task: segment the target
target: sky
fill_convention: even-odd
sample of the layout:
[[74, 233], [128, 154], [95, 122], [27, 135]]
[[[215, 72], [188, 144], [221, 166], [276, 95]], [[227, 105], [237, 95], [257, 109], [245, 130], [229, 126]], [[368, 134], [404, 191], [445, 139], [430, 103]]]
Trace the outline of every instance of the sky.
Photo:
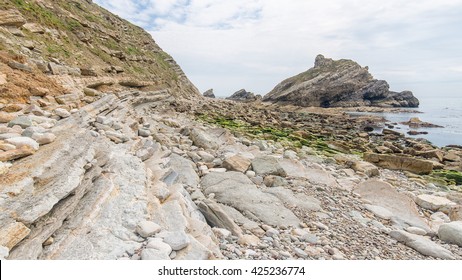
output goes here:
[[99, 0], [95, 0], [96, 3], [150, 32], [160, 47], [174, 58], [201, 92], [213, 88], [216, 96], [228, 96], [242, 88], [255, 93], [265, 95], [281, 81], [311, 68], [317, 54], [336, 59], [349, 58], [364, 66], [369, 66], [369, 70], [375, 78], [388, 81], [392, 91], [412, 90], [417, 97], [440, 96], [462, 96], [462, 0], [301, 0]]

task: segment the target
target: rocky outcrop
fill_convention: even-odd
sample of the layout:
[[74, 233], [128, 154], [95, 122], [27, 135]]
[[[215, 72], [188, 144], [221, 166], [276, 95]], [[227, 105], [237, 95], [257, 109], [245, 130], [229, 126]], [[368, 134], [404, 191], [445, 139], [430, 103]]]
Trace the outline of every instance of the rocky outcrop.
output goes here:
[[214, 95], [213, 89], [211, 89], [207, 90], [207, 91], [203, 93], [203, 96], [209, 98], [215, 98], [215, 93]]
[[241, 89], [233, 94], [229, 97], [226, 98], [226, 99], [235, 101], [244, 102], [248, 102], [255, 101], [261, 99], [261, 96], [257, 95], [254, 94], [254, 93], [246, 91], [245, 89]]
[[314, 67], [305, 72], [285, 80], [279, 84], [262, 99], [264, 101], [308, 107], [312, 106], [317, 107], [345, 107], [368, 106], [391, 107], [418, 107], [419, 102], [410, 91], [396, 92], [390, 91], [388, 83], [386, 81], [374, 79], [368, 71], [368, 67], [362, 67], [357, 63], [351, 60], [335, 60], [319, 55], [316, 58]]

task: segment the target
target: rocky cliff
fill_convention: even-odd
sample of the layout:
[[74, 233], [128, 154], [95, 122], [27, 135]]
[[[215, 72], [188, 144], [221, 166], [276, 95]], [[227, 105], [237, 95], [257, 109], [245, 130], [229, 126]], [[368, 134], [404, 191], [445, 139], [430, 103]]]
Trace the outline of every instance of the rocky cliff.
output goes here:
[[69, 1], [48, 1], [0, 0], [0, 67], [2, 74], [0, 81], [0, 105], [18, 101], [24, 103], [29, 101], [29, 96], [38, 96], [44, 98], [69, 94], [82, 97], [87, 96], [88, 101], [94, 101], [95, 91], [88, 90], [84, 93], [85, 88], [104, 91], [132, 88], [151, 90], [169, 89], [173, 95], [180, 97], [199, 96], [198, 91], [187, 78], [181, 69], [171, 57], [160, 48], [146, 31], [112, 14], [90, 1], [83, 0]]
[[306, 107], [312, 106], [317, 107], [346, 107], [367, 106], [390, 107], [418, 107], [419, 102], [410, 91], [396, 92], [390, 91], [388, 83], [382, 80], [376, 80], [368, 71], [368, 67], [362, 67], [357, 63], [351, 60], [335, 60], [319, 55], [316, 58], [314, 67], [307, 71], [285, 80], [279, 84], [270, 92], [265, 96], [263, 100], [273, 102], [298, 105]]

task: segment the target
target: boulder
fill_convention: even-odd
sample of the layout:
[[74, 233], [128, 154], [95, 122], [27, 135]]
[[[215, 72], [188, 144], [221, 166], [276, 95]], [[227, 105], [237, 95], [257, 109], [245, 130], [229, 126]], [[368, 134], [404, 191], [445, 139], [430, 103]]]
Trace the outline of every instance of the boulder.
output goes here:
[[200, 201], [197, 205], [209, 224], [213, 227], [216, 227], [228, 230], [236, 236], [242, 236], [242, 231], [238, 225], [234, 221], [221, 207], [218, 203], [208, 199], [203, 199], [205, 200]]
[[44, 145], [52, 143], [54, 140], [55, 142], [56, 137], [57, 136], [52, 133], [33, 133], [31, 137], [34, 140], [40, 145]]
[[250, 166], [251, 162], [248, 159], [238, 155], [236, 155], [226, 159], [223, 163], [223, 167], [227, 169], [232, 171], [236, 171], [244, 173], [247, 171]]
[[455, 244], [461, 247], [462, 247], [462, 221], [457, 221], [445, 224], [444, 224], [440, 226], [438, 231], [438, 235], [441, 240], [446, 242], [448, 243]]
[[393, 238], [400, 242], [404, 243], [407, 246], [412, 248], [420, 253], [424, 255], [442, 259], [454, 260], [455, 256], [448, 250], [435, 243], [428, 238], [423, 236], [412, 234], [402, 230], [393, 230], [388, 234]]
[[20, 125], [19, 126], [24, 129], [28, 127], [32, 126], [32, 122], [30, 118], [31, 117], [25, 116], [20, 116], [15, 118], [8, 123], [8, 127], [12, 127], [16, 125]]
[[60, 108], [58, 108], [54, 110], [54, 113], [58, 116], [62, 118], [67, 118], [71, 116], [71, 115], [66, 109]]
[[395, 155], [382, 154], [368, 153], [364, 153], [364, 160], [373, 163], [378, 166], [387, 169], [409, 171], [418, 174], [430, 174], [433, 169], [433, 165], [431, 161], [423, 160], [411, 157]]
[[190, 238], [189, 237], [185, 232], [180, 231], [176, 231], [174, 232], [166, 232], [162, 235], [163, 237], [163, 242], [169, 245], [173, 250], [177, 251], [182, 249], [188, 246], [191, 242]]
[[435, 212], [440, 211], [446, 213], [448, 213], [451, 207], [456, 205], [456, 203], [455, 203], [450, 200], [446, 198], [427, 194], [424, 194], [420, 195], [415, 198], [415, 202], [420, 206], [425, 209], [431, 210]]
[[22, 147], [26, 147], [36, 151], [39, 149], [39, 143], [38, 143], [34, 140], [28, 137], [12, 137], [14, 138], [9, 138], [4, 141], [6, 142], [13, 145], [18, 149], [21, 149]]
[[245, 174], [238, 172], [230, 172], [218, 173], [214, 172], [208, 174], [203, 177], [200, 183], [203, 189], [204, 194], [207, 196], [213, 193], [217, 202], [233, 207], [250, 218], [257, 221], [261, 221], [269, 225], [276, 226], [297, 227], [300, 222], [298, 218], [288, 209], [284, 205], [282, 201], [276, 196], [272, 194], [264, 192], [257, 188]]
[[190, 137], [193, 142], [195, 146], [206, 149], [215, 149], [219, 148], [217, 143], [209, 134], [202, 130], [197, 128], [194, 128], [190, 133]]
[[351, 167], [354, 171], [363, 173], [370, 177], [379, 176], [380, 174], [378, 168], [374, 165], [368, 162], [362, 161], [355, 161], [352, 165]]
[[[384, 208], [394, 215], [390, 218], [395, 225], [403, 229], [410, 226], [418, 227], [430, 233], [430, 229], [426, 222], [419, 214], [416, 204], [412, 199], [405, 195], [400, 193], [392, 186], [389, 183], [372, 179], [374, 180], [369, 180], [360, 184], [355, 190], [363, 199], [367, 200], [370, 204]], [[378, 214], [377, 208], [368, 208]], [[389, 217], [389, 213], [387, 211], [385, 217]], [[383, 213], [379, 215], [385, 214]]]
[[71, 93], [73, 94], [68, 94], [57, 96], [55, 98], [58, 104], [63, 105], [67, 105], [75, 103], [76, 104], [80, 103], [80, 94], [76, 93]]
[[145, 248], [158, 250], [166, 254], [167, 256], [171, 254], [172, 250], [172, 248], [167, 243], [163, 242], [162, 238], [150, 238]]
[[50, 70], [53, 75], [65, 75], [69, 74], [69, 72], [68, 67], [54, 63], [55, 62], [50, 62], [48, 65], [48, 66]]
[[258, 175], [274, 175], [286, 177], [286, 173], [285, 171], [279, 163], [277, 158], [276, 158], [272, 156], [263, 156], [261, 157], [257, 157], [251, 161], [252, 168], [256, 173]]
[[139, 235], [145, 238], [150, 237], [159, 232], [160, 232], [161, 228], [159, 225], [153, 222], [149, 221], [141, 221], [137, 226], [136, 230]]
[[17, 61], [9, 61], [8, 64], [12, 69], [19, 70], [30, 73], [32, 72], [32, 68], [29, 66], [25, 64], [16, 62]]

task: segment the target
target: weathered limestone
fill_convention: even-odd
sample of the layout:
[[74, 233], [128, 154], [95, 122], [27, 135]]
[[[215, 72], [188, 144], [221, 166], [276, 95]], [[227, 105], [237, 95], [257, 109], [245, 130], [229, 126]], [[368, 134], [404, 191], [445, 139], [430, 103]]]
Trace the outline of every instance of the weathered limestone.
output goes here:
[[390, 218], [392, 222], [402, 228], [413, 226], [418, 227], [430, 232], [430, 228], [422, 217], [418, 213], [416, 205], [413, 200], [405, 195], [398, 192], [388, 183], [378, 180], [369, 180], [359, 185], [355, 191], [362, 196], [362, 198], [375, 205], [386, 209], [394, 215]]
[[446, 198], [432, 195], [424, 194], [417, 196], [415, 200], [416, 203], [423, 208], [434, 211], [441, 211], [447, 213], [448, 213], [451, 207], [456, 205], [457, 204], [453, 202]]
[[446, 249], [431, 241], [429, 238], [418, 235], [413, 234], [400, 230], [390, 231], [390, 236], [395, 239], [414, 249], [424, 255], [431, 256], [436, 258], [453, 260], [455, 257], [450, 251]]
[[253, 219], [258, 220], [270, 225], [279, 226], [298, 226], [300, 221], [289, 209], [285, 208], [282, 202], [276, 196], [262, 192], [254, 185], [246, 175], [238, 172], [227, 172], [223, 173], [210, 173], [203, 177], [200, 183], [206, 196], [214, 192], [215, 198], [218, 202], [232, 206]]
[[400, 170], [409, 171], [418, 174], [429, 174], [433, 170], [433, 166], [432, 162], [415, 158], [395, 155], [378, 154], [370, 153], [365, 153], [364, 158], [365, 160], [383, 168], [395, 170]]

